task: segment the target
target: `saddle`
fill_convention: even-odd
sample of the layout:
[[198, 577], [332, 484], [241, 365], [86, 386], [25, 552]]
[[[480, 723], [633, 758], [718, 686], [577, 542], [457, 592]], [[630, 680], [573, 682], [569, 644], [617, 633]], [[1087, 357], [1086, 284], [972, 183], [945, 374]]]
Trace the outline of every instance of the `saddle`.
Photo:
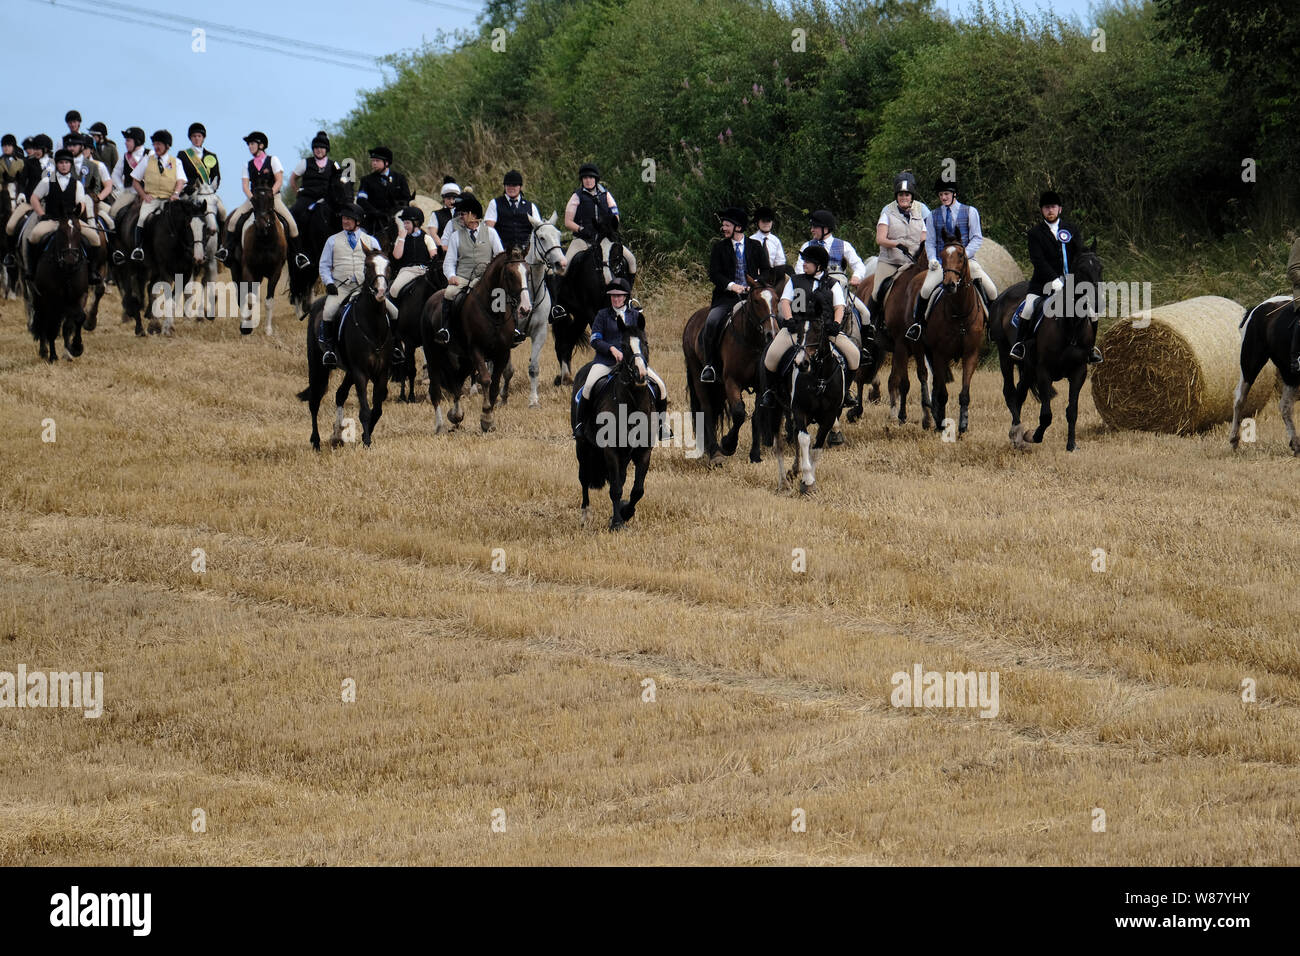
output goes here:
[[[1033, 322], [1031, 335], [1037, 332], [1042, 322], [1044, 305], [1047, 297], [1039, 296], [1035, 304], [1034, 310], [1028, 321]], [[1022, 299], [1011, 318], [1011, 327], [1017, 330], [1023, 320], [1022, 315], [1025, 303]]]

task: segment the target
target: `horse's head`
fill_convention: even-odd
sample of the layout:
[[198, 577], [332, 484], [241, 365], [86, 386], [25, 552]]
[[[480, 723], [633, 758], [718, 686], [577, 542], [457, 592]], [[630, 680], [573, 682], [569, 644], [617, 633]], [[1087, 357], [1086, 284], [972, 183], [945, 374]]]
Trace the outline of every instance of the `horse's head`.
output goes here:
[[509, 314], [512, 319], [517, 315], [527, 316], [531, 311], [532, 306], [528, 287], [524, 251], [518, 248], [512, 248], [507, 254], [503, 265], [498, 287], [504, 290], [509, 309]]
[[533, 228], [527, 259], [528, 264], [543, 263], [547, 269], [562, 273], [568, 265], [563, 250], [560, 233], [555, 224], [557, 214], [553, 213], [547, 221], [530, 215], [530, 223]]
[[85, 254], [80, 242], [80, 231], [77, 221], [71, 218], [65, 218], [60, 220], [56, 229], [56, 239], [55, 243], [56, 253], [55, 260], [60, 269], [69, 270], [77, 268], [85, 259]]
[[251, 201], [252, 205], [255, 228], [260, 234], [273, 230], [275, 223], [275, 197], [274, 190], [268, 186], [259, 186], [254, 189]]
[[194, 262], [202, 262], [204, 257], [203, 248], [205, 237], [205, 227], [206, 207], [204, 203], [193, 197], [182, 197], [168, 202], [164, 208], [170, 230], [181, 242], [187, 237], [193, 242]]
[[945, 291], [952, 293], [970, 281], [969, 261], [959, 232], [955, 234], [944, 230], [940, 238], [941, 244], [939, 258], [942, 270], [942, 278]]
[[745, 312], [747, 321], [748, 331], [756, 338], [761, 339], [765, 345], [770, 343], [779, 331], [779, 324], [777, 308], [778, 295], [774, 289], [756, 279], [747, 276], [748, 292]]
[[[1094, 238], [1072, 265], [1075, 275], [1075, 287], [1089, 289], [1093, 294], [1082, 298], [1087, 312], [1089, 303], [1102, 303], [1101, 288], [1103, 265], [1102, 258], [1096, 253], [1096, 242]], [[1089, 313], [1088, 318], [1094, 317]]]
[[367, 250], [366, 256], [364, 288], [370, 291], [377, 302], [383, 302], [388, 291], [390, 260], [381, 250]]

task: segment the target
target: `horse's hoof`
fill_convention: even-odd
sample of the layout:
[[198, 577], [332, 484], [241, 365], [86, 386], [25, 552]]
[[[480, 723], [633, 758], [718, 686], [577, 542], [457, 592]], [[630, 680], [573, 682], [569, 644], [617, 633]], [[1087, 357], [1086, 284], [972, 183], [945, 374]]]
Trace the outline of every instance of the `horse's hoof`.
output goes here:
[[484, 418], [480, 423], [482, 432], [485, 433], [491, 432], [495, 430], [495, 426], [493, 422], [490, 418]]
[[553, 385], [558, 388], [562, 383], [562, 376], [556, 375], [553, 381]]
[[832, 430], [828, 437], [828, 445], [835, 446], [843, 445], [845, 442], [842, 432], [838, 430]]
[[801, 496], [812, 496], [816, 491], [816, 483], [815, 482], [808, 484], [800, 483], [800, 492]]
[[762, 462], [762, 457], [758, 452], [754, 451], [749, 456], [749, 461], [756, 464]]
[[632, 520], [635, 514], [635, 505], [625, 500], [620, 501], [619, 509], [621, 517], [624, 523]]
[[734, 454], [738, 444], [738, 436], [734, 438], [729, 435], [724, 435], [720, 443], [720, 447], [723, 454], [729, 457]]
[[1289, 445], [1294, 455], [1300, 455], [1300, 436], [1297, 437], [1290, 440]]
[[1074, 452], [1077, 447], [1077, 443], [1073, 442], [1067, 442], [1066, 448], [1067, 452]]
[[342, 438], [338, 437], [331, 438], [329, 443], [331, 448], [339, 448], [343, 446], [344, 442]]
[[534, 399], [530, 401], [528, 407], [531, 409], [540, 409], [541, 407], [539, 400]]
[[146, 334], [142, 327], [137, 326], [135, 330], [135, 335], [139, 337], [145, 337]]
[[716, 467], [721, 467], [727, 458], [719, 451], [715, 451], [709, 460], [709, 465]]

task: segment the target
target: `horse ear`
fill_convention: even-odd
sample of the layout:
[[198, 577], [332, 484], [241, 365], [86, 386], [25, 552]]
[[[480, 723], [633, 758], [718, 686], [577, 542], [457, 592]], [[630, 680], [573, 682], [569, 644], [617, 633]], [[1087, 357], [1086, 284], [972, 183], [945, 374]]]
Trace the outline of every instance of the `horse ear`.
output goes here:
[[557, 220], [557, 213], [554, 209], [549, 218], [545, 220], [546, 224], [554, 226]]

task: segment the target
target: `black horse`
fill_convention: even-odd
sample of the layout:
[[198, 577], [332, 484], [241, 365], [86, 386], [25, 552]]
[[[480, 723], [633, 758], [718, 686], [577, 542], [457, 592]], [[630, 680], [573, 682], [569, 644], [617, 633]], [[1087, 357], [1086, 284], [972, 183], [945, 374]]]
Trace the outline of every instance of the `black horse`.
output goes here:
[[[1050, 296], [1038, 299], [1043, 306], [1042, 322], [1027, 345], [1018, 380], [1010, 351], [1016, 339], [1012, 318], [1028, 290], [1027, 282], [1017, 283], [1000, 294], [993, 304], [988, 334], [997, 345], [1003, 382], [1003, 396], [1013, 418], [1009, 436], [1015, 446], [1025, 449], [1031, 443], [1040, 443], [1053, 418], [1050, 403], [1057, 393], [1053, 383], [1064, 378], [1069, 379], [1069, 397], [1066, 411], [1068, 426], [1067, 451], [1075, 451], [1079, 395], [1086, 378], [1089, 358], [1096, 341], [1097, 324], [1096, 305], [1100, 300], [1103, 262], [1095, 252], [1095, 239], [1079, 258], [1072, 276], [1076, 299], [1055, 304]], [[1039, 425], [1027, 441], [1020, 419], [1022, 406], [1029, 391], [1041, 403]], [[1018, 322], [1034, 322], [1034, 317], [1021, 315]]]
[[[643, 497], [645, 480], [658, 427], [655, 419], [653, 397], [646, 378], [637, 365], [630, 347], [615, 368], [607, 385], [598, 393], [593, 393], [590, 405], [591, 422], [575, 440], [579, 481], [582, 487], [582, 522], [586, 524], [589, 506], [589, 491], [608, 484], [612, 508], [609, 530], [617, 531], [634, 517], [637, 502]], [[582, 368], [575, 380], [570, 405], [571, 425], [577, 426], [577, 395], [586, 379], [594, 360]], [[629, 463], [634, 464], [633, 485], [628, 499], [622, 498]]]
[[291, 259], [288, 264], [289, 276], [289, 301], [304, 313], [308, 310], [319, 276], [318, 269], [320, 258], [327, 240], [342, 229], [339, 210], [352, 201], [350, 187], [340, 182], [335, 182], [334, 195], [316, 202], [313, 207], [296, 218], [299, 234], [301, 251], [311, 261], [307, 267], [300, 267]]
[[114, 233], [109, 242], [109, 270], [121, 298], [122, 310], [122, 323], [135, 322], [135, 335], [142, 336], [146, 334], [142, 319], [143, 311], [148, 305], [145, 264], [129, 258], [133, 245], [134, 230], [141, 207], [140, 201], [135, 199], [122, 209], [116, 217]]
[[1238, 448], [1243, 413], [1251, 387], [1266, 364], [1272, 360], [1283, 386], [1279, 406], [1290, 450], [1300, 456], [1300, 442], [1293, 421], [1293, 409], [1300, 386], [1300, 374], [1292, 369], [1290, 350], [1298, 316], [1291, 296], [1280, 296], [1265, 301], [1247, 310], [1240, 324], [1241, 331], [1240, 380], [1235, 392], [1234, 413], [1229, 439], [1232, 449]]
[[[142, 235], [142, 245], [145, 257], [144, 272], [150, 297], [148, 334], [171, 334], [175, 317], [175, 304], [185, 302], [184, 288], [204, 265], [206, 237], [206, 206], [196, 198], [183, 197], [165, 201], [160, 209], [145, 223]], [[162, 306], [163, 316], [158, 315]], [[172, 287], [179, 282], [179, 288]]]
[[82, 241], [79, 225], [75, 218], [61, 219], [36, 265], [33, 288], [29, 289], [34, 317], [32, 329], [33, 338], [39, 342], [39, 355], [51, 364], [58, 360], [55, 338], [62, 336], [67, 357], [79, 357], [83, 351], [81, 332], [86, 320], [85, 305], [90, 279], [90, 266]]
[[[343, 407], [350, 389], [355, 385], [359, 404], [363, 444], [371, 445], [373, 429], [381, 416], [389, 381], [393, 340], [385, 304], [388, 286], [388, 257], [381, 252], [369, 251], [366, 255], [365, 278], [361, 286], [339, 309], [342, 317], [336, 353], [345, 377], [336, 392], [336, 420], [330, 446], [337, 447], [343, 444]], [[317, 420], [321, 399], [328, 386], [331, 370], [323, 364], [318, 332], [324, 301], [322, 297], [312, 305], [307, 326], [308, 388], [297, 394], [299, 399], [308, 402], [312, 419], [311, 445], [319, 452], [320, 442]], [[373, 403], [367, 400], [367, 383], [373, 383]]]
[[[558, 283], [557, 296], [567, 315], [552, 322], [554, 346], [561, 373], [554, 378], [554, 386], [568, 384], [573, 380], [570, 371], [574, 348], [587, 345], [587, 332], [597, 312], [608, 305], [599, 242], [576, 254], [568, 264]], [[609, 267], [614, 278], [623, 278], [633, 283], [636, 277], [629, 274], [621, 240], [611, 220], [598, 223], [599, 237], [611, 239]]]
[[[788, 475], [792, 480], [798, 467], [801, 495], [814, 493], [816, 462], [841, 411], [847, 388], [846, 368], [832, 347], [835, 330], [831, 321], [817, 317], [804, 322], [792, 361], [779, 371], [779, 383], [776, 388], [779, 405], [775, 423], [769, 413], [763, 415], [765, 427], [773, 431], [778, 469], [778, 491], [784, 489], [787, 476], [783, 458], [783, 440], [798, 444], [798, 453]], [[814, 443], [809, 431], [812, 424], [817, 424], [817, 435]]]
[[447, 282], [441, 268], [431, 265], [424, 275], [408, 283], [402, 290], [397, 300], [398, 309], [397, 332], [403, 346], [405, 362], [393, 366], [393, 376], [400, 384], [399, 402], [417, 403], [420, 399], [415, 387], [418, 368], [414, 350], [423, 346], [421, 320], [424, 306], [435, 292], [446, 288]]

